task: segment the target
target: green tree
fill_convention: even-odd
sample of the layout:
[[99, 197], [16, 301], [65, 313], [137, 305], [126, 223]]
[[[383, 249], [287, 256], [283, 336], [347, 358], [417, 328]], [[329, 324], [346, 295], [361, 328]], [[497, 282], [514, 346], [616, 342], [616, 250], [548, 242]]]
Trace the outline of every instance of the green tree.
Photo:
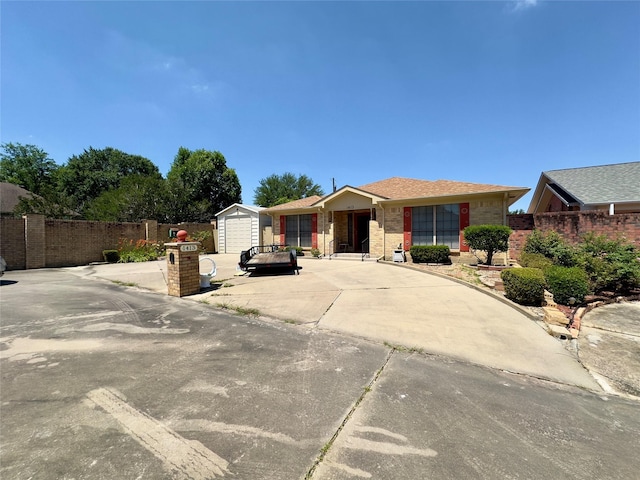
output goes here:
[[167, 202], [167, 182], [161, 178], [138, 175], [130, 175], [122, 180], [118, 188], [104, 192], [87, 204], [85, 211], [85, 217], [90, 220], [129, 222], [139, 222], [145, 219], [153, 219], [163, 223], [167, 218], [166, 206]]
[[304, 175], [295, 176], [294, 174], [288, 172], [281, 175], [274, 174], [261, 180], [259, 186], [255, 189], [254, 196], [254, 201], [256, 205], [266, 207], [277, 205], [291, 201], [316, 195], [323, 196], [324, 192], [320, 186], [314, 183], [312, 179]]
[[54, 189], [49, 189], [45, 196], [32, 196], [27, 198], [21, 197], [13, 212], [18, 217], [28, 214], [41, 214], [48, 218], [65, 219], [72, 219], [80, 216], [74, 212], [66, 198], [62, 196]]
[[110, 147], [99, 150], [90, 147], [81, 154], [70, 158], [67, 164], [60, 168], [59, 177], [60, 192], [68, 196], [74, 209], [82, 213], [88, 204], [104, 192], [118, 188], [124, 178], [133, 175], [140, 175], [158, 179], [162, 178], [158, 168], [147, 158], [137, 155], [132, 155]]
[[23, 145], [19, 143], [5, 143], [0, 146], [2, 150], [0, 154], [0, 181], [16, 184], [37, 195], [44, 196], [49, 195], [55, 186], [55, 174], [60, 167], [51, 159], [45, 151], [34, 145]]
[[494, 253], [508, 251], [509, 238], [512, 231], [509, 227], [502, 225], [475, 225], [464, 228], [464, 240], [472, 249], [485, 251], [487, 255], [486, 263], [491, 266]]
[[202, 149], [192, 151], [184, 147], [180, 147], [169, 172], [167, 176], [168, 186], [168, 204], [169, 220], [173, 222], [208, 222], [219, 211], [234, 203], [241, 202], [241, 186], [235, 170], [227, 167], [225, 157], [218, 151], [209, 151]]

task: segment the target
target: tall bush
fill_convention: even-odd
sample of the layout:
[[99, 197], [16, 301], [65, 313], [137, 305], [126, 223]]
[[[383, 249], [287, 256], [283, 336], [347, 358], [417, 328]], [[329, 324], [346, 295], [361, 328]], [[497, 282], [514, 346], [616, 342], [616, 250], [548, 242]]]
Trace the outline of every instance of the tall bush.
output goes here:
[[526, 240], [523, 252], [541, 254], [552, 260], [554, 264], [568, 267], [576, 265], [576, 255], [575, 248], [566, 242], [558, 233], [553, 231], [543, 232], [539, 230], [534, 230], [532, 234]]
[[577, 262], [587, 272], [592, 288], [595, 292], [610, 291], [617, 293], [627, 293], [636, 288], [640, 287], [640, 252], [631, 244], [620, 239], [611, 240], [604, 236], [590, 233], [584, 236], [578, 248]]
[[486, 263], [491, 266], [494, 253], [503, 252], [508, 250], [510, 236], [512, 231], [509, 227], [502, 225], [475, 225], [464, 228], [464, 237], [465, 241], [472, 249], [477, 250], [485, 251], [487, 255]]

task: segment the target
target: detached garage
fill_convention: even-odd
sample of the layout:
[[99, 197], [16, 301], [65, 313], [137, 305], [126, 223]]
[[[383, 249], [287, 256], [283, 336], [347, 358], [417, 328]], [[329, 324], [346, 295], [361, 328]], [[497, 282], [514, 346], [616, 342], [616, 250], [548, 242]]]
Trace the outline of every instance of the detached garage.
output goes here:
[[[270, 231], [271, 223], [271, 217], [267, 215], [261, 215], [260, 212], [265, 208], [235, 203], [216, 214], [218, 227], [218, 244], [220, 253], [239, 253], [253, 246], [263, 245], [263, 235], [266, 228]], [[266, 239], [267, 243], [271, 243], [273, 239]]]

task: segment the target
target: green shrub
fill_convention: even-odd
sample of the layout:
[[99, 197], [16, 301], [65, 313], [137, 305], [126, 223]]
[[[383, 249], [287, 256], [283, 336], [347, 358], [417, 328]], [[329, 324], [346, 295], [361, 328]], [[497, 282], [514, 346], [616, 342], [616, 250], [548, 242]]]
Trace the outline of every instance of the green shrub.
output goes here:
[[515, 302], [522, 305], [527, 305], [538, 306], [542, 305], [544, 299], [545, 279], [542, 270], [535, 268], [510, 268], [501, 272], [501, 278], [503, 281], [506, 297]]
[[159, 244], [141, 239], [135, 242], [133, 240], [121, 239], [120, 238], [118, 250], [120, 263], [141, 262], [156, 260], [162, 253], [163, 249]]
[[523, 252], [540, 254], [552, 260], [554, 264], [570, 267], [576, 265], [576, 253], [575, 248], [568, 244], [557, 232], [551, 231], [544, 233], [539, 230], [534, 230], [532, 234], [526, 240]]
[[310, 252], [311, 254], [314, 258], [318, 258], [320, 255], [320, 250], [316, 248], [312, 248]]
[[415, 245], [410, 248], [411, 257], [414, 263], [451, 263], [449, 258], [450, 250], [448, 246], [444, 245]]
[[553, 265], [553, 261], [550, 259], [539, 253], [533, 253], [523, 252], [520, 256], [519, 260], [519, 264], [523, 267], [538, 268], [544, 272]]
[[213, 235], [212, 231], [208, 230], [203, 230], [201, 231], [197, 231], [189, 236], [188, 241], [193, 241], [200, 242], [199, 251], [203, 253], [207, 253], [208, 251], [207, 246], [207, 242]]
[[103, 250], [103, 257], [105, 262], [112, 263], [116, 263], [118, 262], [120, 258], [118, 250]]
[[570, 298], [574, 298], [575, 302], [579, 304], [583, 302], [585, 296], [589, 291], [589, 281], [586, 273], [581, 267], [572, 267], [552, 266], [546, 270], [545, 275], [548, 290], [553, 294], [555, 302], [563, 305], [567, 305], [571, 304]]
[[508, 250], [509, 244], [509, 238], [512, 232], [508, 226], [500, 225], [475, 225], [464, 228], [464, 240], [471, 249], [485, 251], [487, 255], [486, 263], [491, 266], [493, 255], [498, 252], [504, 252]]
[[297, 257], [298, 256], [304, 256], [304, 252], [302, 247], [297, 247], [287, 246], [285, 247], [280, 249], [280, 251], [283, 251], [288, 252], [295, 249]]
[[579, 265], [586, 271], [589, 278], [592, 290], [596, 292], [609, 291], [617, 293], [627, 293], [640, 286], [640, 262], [638, 258], [640, 253], [633, 245], [620, 239], [612, 240], [600, 235], [589, 234], [584, 236], [582, 241], [578, 248], [577, 260]]

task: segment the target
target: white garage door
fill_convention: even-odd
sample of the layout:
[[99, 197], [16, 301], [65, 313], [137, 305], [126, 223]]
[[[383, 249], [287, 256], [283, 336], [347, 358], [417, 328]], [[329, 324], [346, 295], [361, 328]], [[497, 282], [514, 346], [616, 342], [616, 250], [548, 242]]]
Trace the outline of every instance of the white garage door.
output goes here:
[[248, 250], [251, 246], [251, 218], [247, 215], [238, 215], [240, 216], [226, 217], [225, 228], [225, 253], [240, 253], [241, 251]]

